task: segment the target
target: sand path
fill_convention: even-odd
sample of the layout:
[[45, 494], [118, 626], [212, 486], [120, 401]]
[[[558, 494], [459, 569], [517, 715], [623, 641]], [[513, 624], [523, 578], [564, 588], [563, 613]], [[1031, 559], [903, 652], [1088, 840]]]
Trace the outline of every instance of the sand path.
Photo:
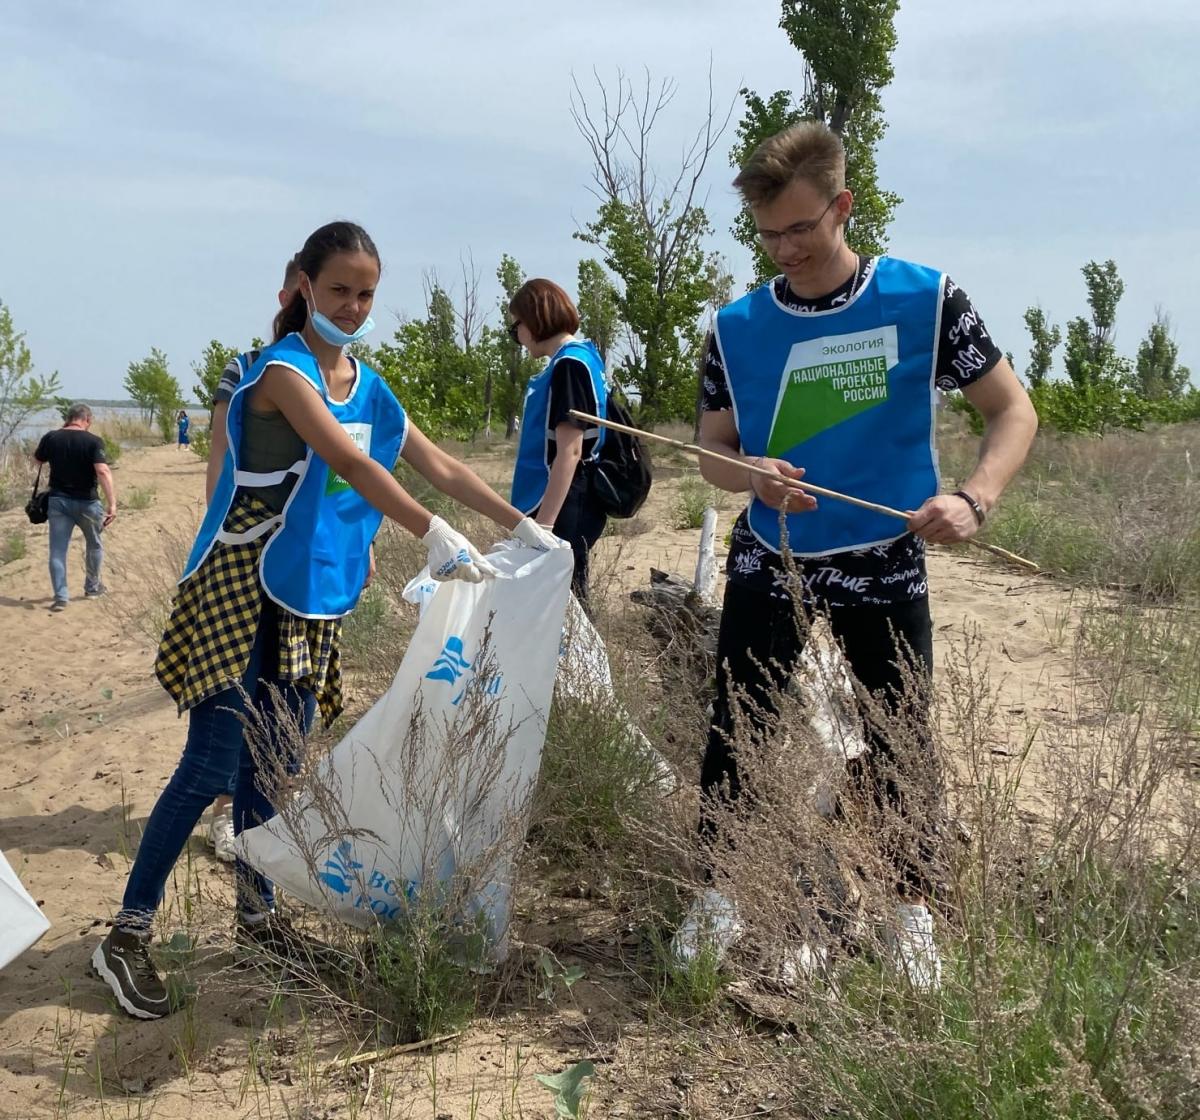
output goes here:
[[[26, 543], [26, 557], [0, 566], [0, 847], [53, 924], [41, 942], [0, 973], [0, 1117], [191, 1116], [199, 1107], [210, 1120], [270, 1114], [246, 1057], [247, 1024], [234, 999], [207, 996], [198, 1014], [141, 1025], [114, 1013], [102, 987], [83, 973], [108, 917], [117, 909], [139, 828], [179, 757], [185, 727], [150, 672], [163, 605], [197, 522], [202, 502], [203, 464], [170, 446], [126, 452], [115, 471], [122, 511], [106, 536], [108, 597], [82, 600], [82, 545], [77, 533], [70, 557], [70, 587], [78, 597], [62, 614], [50, 614], [46, 528], [29, 526], [20, 510], [0, 514], [0, 540], [21, 533]], [[967, 550], [939, 550], [930, 563], [935, 623], [943, 640], [978, 624], [987, 661], [1012, 725], [995, 729], [999, 750], [1019, 741], [1027, 720], [1068, 711], [1071, 606], [1062, 587], [1003, 569]], [[437, 1063], [446, 1100], [460, 1099], [445, 1115], [465, 1115], [466, 1082], [489, 1074], [496, 1103], [512, 1086], [515, 1054], [503, 1023], [498, 1030], [482, 1027]], [[691, 576], [699, 532], [664, 530], [602, 542], [599, 563], [608, 562], [625, 588], [644, 584], [650, 564]], [[567, 1058], [536, 1044], [525, 1050], [520, 1092], [527, 1116], [547, 1115], [548, 1096], [533, 1083], [531, 1072], [561, 1069]], [[191, 846], [196, 884], [219, 895], [227, 889], [228, 872], [208, 857], [197, 834]], [[676, 486], [658, 486], [641, 517], [651, 524], [668, 524]], [[420, 1073], [408, 1103], [394, 1114], [434, 1117]], [[485, 1096], [479, 1116], [501, 1115]], [[484, 473], [497, 476], [503, 468], [493, 460]], [[316, 1120], [326, 1112], [294, 1112]], [[138, 493], [145, 508], [130, 508]]]

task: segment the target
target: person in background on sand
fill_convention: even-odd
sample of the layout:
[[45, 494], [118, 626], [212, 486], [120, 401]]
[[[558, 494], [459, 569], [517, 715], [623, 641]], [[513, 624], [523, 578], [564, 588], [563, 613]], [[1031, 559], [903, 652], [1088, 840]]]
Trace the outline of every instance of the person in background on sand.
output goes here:
[[[68, 605], [67, 557], [73, 529], [79, 527], [85, 539], [85, 598], [98, 598], [106, 591], [101, 579], [103, 556], [102, 533], [118, 515], [113, 476], [105, 455], [103, 440], [90, 431], [93, 419], [91, 409], [82, 403], [70, 406], [64, 426], [42, 436], [33, 455], [40, 468], [47, 463], [50, 467], [48, 512], [49, 538], [49, 571], [53, 594], [52, 612], [62, 612]], [[98, 487], [104, 491], [106, 504], [102, 506], [98, 498]]]
[[190, 445], [189, 431], [190, 427], [190, 419], [186, 411], [181, 409], [177, 416], [177, 447], [182, 448]]
[[[785, 683], [803, 648], [804, 633], [795, 622], [793, 596], [798, 593], [806, 612], [824, 612], [858, 682], [895, 712], [906, 701], [920, 728], [927, 716], [922, 698], [903, 697], [905, 667], [927, 682], [932, 672], [932, 626], [927, 595], [925, 545], [963, 541], [975, 534], [1028, 453], [1038, 423], [1030, 400], [963, 291], [939, 271], [889, 257], [869, 258], [854, 253], [843, 236], [854, 200], [846, 185], [842, 140], [822, 124], [809, 122], [770, 137], [755, 150], [734, 181], [756, 225], [761, 246], [782, 274], [719, 312], [703, 378], [702, 445], [734, 461], [700, 463], [707, 481], [730, 491], [750, 491], [751, 499], [732, 530], [717, 656], [717, 700], [702, 767], [704, 848], [719, 842], [722, 803], [740, 792], [730, 697], [744, 689], [760, 727], [774, 710], [770, 695]], [[898, 895], [891, 937], [896, 963], [916, 988], [931, 989], [941, 982], [930, 908], [932, 836], [909, 814], [913, 803], [936, 814], [934, 758], [895, 759], [886, 736], [872, 733], [863, 771], [849, 776], [864, 800], [912, 822], [909, 831], [926, 833], [896, 855]], [[959, 389], [984, 418], [984, 433], [977, 464], [954, 494], [940, 494], [933, 435], [936, 389]], [[673, 941], [677, 957], [690, 962], [707, 944], [719, 958], [741, 932], [736, 906], [714, 881], [696, 902]], [[914, 513], [900, 532], [896, 520], [829, 499], [816, 500], [781, 481], [806, 475], [814, 483]], [[800, 977], [824, 958], [824, 946], [802, 946], [782, 972]], [[796, 585], [784, 570], [780, 511], [786, 514], [786, 544], [801, 571]], [[902, 794], [892, 774], [900, 765], [918, 775], [913, 794]], [[779, 474], [779, 482], [748, 474], [739, 464], [753, 464]]]
[[[310, 728], [318, 706], [327, 724], [341, 711], [340, 620], [355, 605], [367, 575], [368, 549], [385, 515], [426, 544], [432, 577], [477, 582], [496, 573], [465, 537], [415, 501], [390, 473], [399, 456], [439, 490], [496, 522], [528, 547], [543, 550], [566, 546], [493, 492], [474, 472], [432, 444], [410, 420], [381, 377], [344, 350], [372, 330], [371, 310], [380, 273], [379, 253], [365, 231], [349, 222], [334, 222], [313, 232], [298, 255], [298, 289], [276, 318], [273, 342], [237, 386], [227, 407], [230, 450], [183, 575], [155, 665], [158, 679], [190, 718], [182, 759], [149, 816], [114, 924], [90, 960], [125, 1012], [142, 1019], [160, 1018], [174, 1009], [149, 953], [150, 929], [168, 877], [195, 824], [238, 766], [233, 818], [237, 833], [273, 817], [263, 780], [277, 766], [293, 771], [300, 764], [288, 742], [287, 724]], [[310, 947], [275, 909], [273, 884], [239, 861], [237, 865], [235, 939], [240, 948], [286, 958]], [[263, 759], [244, 742], [241, 718], [250, 709], [272, 737]]]
[[[212, 401], [210, 427], [210, 449], [206, 468], [205, 491], [206, 504], [210, 503], [222, 470], [228, 446], [226, 423], [229, 403], [243, 376], [253, 367], [261, 352], [258, 347], [230, 358], [221, 375]], [[232, 808], [237, 776], [236, 767], [231, 772], [227, 790], [213, 801], [206, 841], [218, 860], [227, 863], [236, 862]], [[294, 256], [287, 261], [281, 289], [276, 294], [281, 311], [291, 301], [298, 286], [298, 261]], [[372, 545], [368, 585], [374, 572]]]
[[604, 430], [569, 416], [571, 409], [602, 418], [606, 417], [607, 389], [603, 359], [592, 341], [575, 338], [581, 319], [568, 294], [554, 282], [541, 278], [528, 280], [511, 298], [509, 333], [513, 341], [525, 347], [533, 358], [549, 358], [546, 368], [529, 380], [519, 426], [519, 440], [511, 492], [512, 503], [572, 547], [575, 562], [572, 589], [583, 604], [587, 604], [589, 553], [604, 530], [607, 517], [591, 498], [587, 465], [596, 459], [604, 439]]

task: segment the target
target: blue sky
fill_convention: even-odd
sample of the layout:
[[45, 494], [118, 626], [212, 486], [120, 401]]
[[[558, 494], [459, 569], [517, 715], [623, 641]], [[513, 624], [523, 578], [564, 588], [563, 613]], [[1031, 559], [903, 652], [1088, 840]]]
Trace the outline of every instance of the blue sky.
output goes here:
[[[367, 0], [353, 6], [304, 0], [186, 4], [7, 0], [0, 17], [6, 64], [0, 71], [0, 290], [42, 373], [58, 368], [70, 396], [117, 397], [127, 365], [159, 346], [186, 389], [192, 385], [191, 363], [214, 336], [233, 346], [267, 333], [282, 264], [313, 228], [337, 216], [358, 220], [372, 233], [385, 260], [372, 342], [389, 337], [396, 313], [421, 314], [424, 272], [457, 281], [461, 256], [473, 253], [489, 307], [499, 294], [492, 276], [502, 252], [514, 254], [528, 275], [550, 275], [572, 288], [583, 246], [570, 235], [594, 214], [588, 154], [569, 117], [570, 76], [614, 78], [618, 69], [676, 79], [679, 90], [657, 137], [659, 161], [668, 168], [703, 112], [710, 59], [717, 99], [727, 101], [745, 84], [763, 94], [802, 83], [802, 62], [777, 26], [779, 5], [767, 0], [612, 0], [605, 4], [388, 4]], [[891, 252], [945, 269], [971, 294], [997, 342], [1024, 366], [1029, 343], [1021, 312], [1036, 302], [1059, 324], [1086, 309], [1080, 267], [1089, 259], [1115, 258], [1127, 286], [1117, 322], [1117, 347], [1131, 356], [1159, 304], [1172, 315], [1183, 361], [1200, 374], [1200, 141], [1200, 89], [1192, 77], [1200, 34], [1200, 5], [1181, 0], [1134, 6], [1123, 0], [1011, 0], [1004, 4], [912, 0], [900, 10], [894, 82], [883, 94], [889, 128], [879, 154], [880, 181], [905, 198], [891, 229]], [[748, 277], [746, 254], [727, 233], [736, 207], [726, 155], [729, 132], [706, 176], [714, 247], [726, 255], [740, 287]]]

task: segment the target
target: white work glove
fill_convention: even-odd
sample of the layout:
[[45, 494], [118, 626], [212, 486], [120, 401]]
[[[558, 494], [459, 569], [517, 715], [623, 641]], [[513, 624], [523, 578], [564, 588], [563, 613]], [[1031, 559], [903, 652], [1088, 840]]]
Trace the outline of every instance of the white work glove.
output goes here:
[[513, 530], [513, 537], [527, 547], [544, 552], [561, 548], [570, 548], [570, 543], [558, 537], [530, 517], [525, 517]]
[[466, 537], [452, 528], [440, 517], [434, 516], [422, 542], [427, 547], [429, 568], [432, 578], [440, 581], [459, 579], [474, 583], [493, 577], [497, 574], [496, 569], [482, 557]]

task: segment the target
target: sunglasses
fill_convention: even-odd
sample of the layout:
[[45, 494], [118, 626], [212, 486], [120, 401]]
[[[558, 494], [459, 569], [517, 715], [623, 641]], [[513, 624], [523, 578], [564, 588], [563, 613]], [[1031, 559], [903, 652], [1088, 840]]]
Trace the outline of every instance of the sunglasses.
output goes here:
[[518, 331], [520, 324], [519, 320], [515, 320], [507, 327], [507, 332], [510, 338], [515, 344], [519, 344]]

